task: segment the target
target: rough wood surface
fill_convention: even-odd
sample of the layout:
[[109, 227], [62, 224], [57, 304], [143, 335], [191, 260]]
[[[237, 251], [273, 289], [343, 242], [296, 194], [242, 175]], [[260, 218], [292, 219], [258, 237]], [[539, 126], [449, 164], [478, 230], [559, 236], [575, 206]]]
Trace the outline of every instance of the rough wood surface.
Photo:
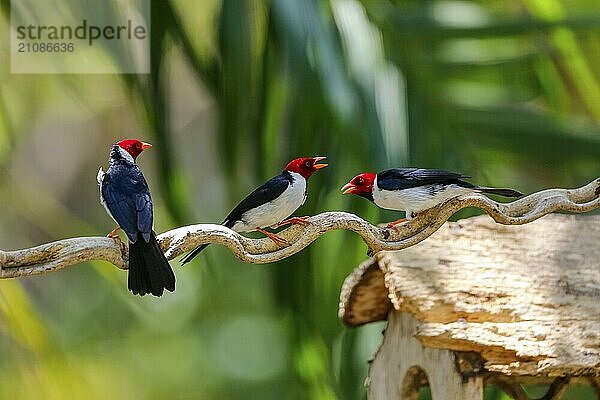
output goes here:
[[[600, 375], [600, 216], [573, 216], [556, 214], [520, 227], [498, 225], [484, 216], [467, 219], [447, 224], [428, 240], [403, 251], [378, 253], [374, 260], [380, 269], [385, 291], [381, 293], [382, 281], [362, 280], [356, 276], [349, 278], [342, 297], [343, 320], [352, 325], [370, 322], [360, 316], [369, 316], [373, 303], [362, 303], [347, 293], [377, 291], [370, 297], [380, 299], [387, 295], [394, 310], [411, 314], [420, 321], [415, 335], [425, 346], [461, 351], [474, 351], [484, 356], [486, 370], [516, 375], [581, 376]], [[355, 275], [361, 276], [364, 272], [359, 268]]]
[[[376, 227], [356, 215], [344, 212], [326, 212], [311, 217], [307, 226], [292, 226], [279, 233], [292, 244], [281, 249], [268, 239], [249, 239], [220, 225], [210, 224], [192, 225], [171, 230], [158, 236], [158, 240], [168, 259], [172, 259], [202, 244], [214, 243], [226, 246], [242, 261], [253, 263], [269, 263], [284, 259], [302, 250], [323, 234], [332, 230], [345, 229], [359, 234], [367, 245], [371, 254], [384, 250], [399, 250], [412, 246], [422, 241], [437, 231], [452, 214], [465, 207], [477, 207], [483, 209], [497, 222], [510, 225], [525, 224], [554, 211], [586, 212], [600, 207], [600, 177], [578, 189], [551, 189], [538, 192], [507, 204], [498, 203], [480, 194], [459, 197], [423, 213], [419, 217], [399, 226], [397, 230]], [[87, 261], [96, 260], [107, 261], [123, 269], [127, 269], [127, 249], [114, 240], [98, 237], [66, 239], [28, 249], [13, 251], [0, 251], [0, 278], [9, 278], [50, 272]]]
[[418, 322], [413, 317], [406, 313], [393, 313], [382, 344], [370, 367], [369, 376], [369, 400], [418, 400], [418, 388], [429, 383], [433, 399], [456, 400], [483, 400], [483, 377], [479, 375], [467, 376], [461, 373], [457, 356], [454, 352], [447, 350], [438, 350], [425, 347], [415, 338]]
[[345, 280], [342, 291], [341, 300], [339, 304], [339, 316], [348, 326], [357, 326], [369, 322], [378, 321], [386, 319], [389, 312], [392, 308], [391, 301], [384, 280], [384, 274], [374, 259], [369, 259], [364, 262]]

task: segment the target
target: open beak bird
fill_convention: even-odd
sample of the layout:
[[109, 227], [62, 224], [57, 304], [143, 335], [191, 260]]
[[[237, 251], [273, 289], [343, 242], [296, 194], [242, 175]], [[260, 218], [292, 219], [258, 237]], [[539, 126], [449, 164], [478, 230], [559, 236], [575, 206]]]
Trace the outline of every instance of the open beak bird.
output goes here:
[[152, 294], [156, 296], [162, 296], [164, 289], [175, 291], [175, 276], [167, 260], [159, 246], [153, 228], [153, 206], [149, 188], [141, 171], [134, 161], [140, 153], [153, 146], [138, 140], [122, 140], [112, 146], [109, 158], [109, 167], [105, 174], [100, 167], [97, 178], [100, 188], [100, 199], [109, 214], [119, 226], [106, 236], [118, 238], [117, 232], [120, 228], [125, 232], [129, 240], [129, 259], [128, 288], [134, 294], [139, 295]]
[[459, 174], [435, 169], [407, 168], [393, 168], [377, 173], [362, 173], [356, 176], [342, 188], [343, 194], [355, 194], [366, 198], [381, 208], [391, 210], [405, 211], [407, 217], [389, 223], [387, 227], [391, 228], [400, 223], [412, 218], [417, 214], [455, 197], [471, 193], [481, 193], [494, 194], [509, 197], [518, 197], [523, 195], [519, 192], [511, 189], [484, 187], [461, 180], [470, 177]]
[[[287, 241], [275, 234], [268, 232], [263, 228], [291, 224], [307, 224], [306, 218], [298, 217], [287, 219], [305, 202], [307, 195], [307, 180], [316, 171], [327, 166], [327, 164], [318, 163], [326, 157], [296, 158], [289, 162], [282, 173], [272, 178], [256, 189], [240, 202], [229, 214], [221, 224], [237, 232], [259, 231], [280, 245], [288, 245]], [[209, 244], [203, 244], [194, 249], [181, 260], [182, 265], [188, 263]]]

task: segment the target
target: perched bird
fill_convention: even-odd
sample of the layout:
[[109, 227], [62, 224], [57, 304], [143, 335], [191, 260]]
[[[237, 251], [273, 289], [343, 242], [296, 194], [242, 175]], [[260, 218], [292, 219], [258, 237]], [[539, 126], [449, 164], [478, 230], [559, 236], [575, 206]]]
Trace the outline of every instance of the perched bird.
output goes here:
[[[307, 158], [298, 158], [289, 162], [282, 173], [272, 178], [252, 192], [244, 199], [230, 212], [221, 224], [237, 232], [259, 231], [280, 245], [288, 245], [287, 241], [275, 234], [263, 229], [267, 227], [280, 226], [287, 224], [307, 224], [306, 217], [298, 217], [286, 219], [305, 203], [307, 195], [307, 180], [316, 171], [329, 165], [319, 162], [326, 157], [311, 157]], [[203, 244], [194, 249], [181, 260], [182, 265], [188, 263], [209, 244]]]
[[100, 186], [100, 199], [109, 214], [119, 226], [106, 236], [119, 239], [117, 231], [121, 229], [126, 233], [129, 240], [129, 259], [128, 288], [134, 294], [143, 296], [150, 293], [156, 296], [162, 296], [164, 289], [175, 291], [175, 276], [164, 254], [158, 244], [153, 228], [153, 207], [150, 192], [146, 181], [135, 160], [140, 153], [153, 146], [138, 140], [122, 140], [112, 146], [109, 158], [109, 167], [105, 174], [101, 167], [98, 173], [97, 180]]
[[355, 194], [366, 198], [382, 208], [392, 210], [405, 211], [407, 217], [389, 223], [387, 227], [391, 228], [400, 223], [412, 218], [417, 214], [455, 197], [475, 192], [493, 194], [509, 197], [518, 197], [523, 195], [519, 192], [511, 189], [484, 187], [461, 180], [470, 177], [459, 174], [435, 169], [407, 168], [394, 168], [377, 173], [362, 173], [356, 176], [342, 188], [343, 194]]

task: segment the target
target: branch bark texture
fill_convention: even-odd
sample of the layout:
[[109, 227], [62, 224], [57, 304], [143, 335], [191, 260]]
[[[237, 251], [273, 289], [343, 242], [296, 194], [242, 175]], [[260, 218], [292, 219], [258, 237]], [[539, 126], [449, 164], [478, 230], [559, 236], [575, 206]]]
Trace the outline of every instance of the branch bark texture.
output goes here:
[[[372, 254], [385, 250], [401, 250], [421, 242], [438, 230], [455, 212], [467, 207], [476, 207], [483, 210], [499, 223], [507, 225], [519, 225], [528, 223], [550, 213], [560, 211], [581, 213], [600, 208], [600, 178], [578, 189], [551, 189], [538, 192], [510, 203], [499, 203], [479, 194], [474, 194], [453, 199], [421, 214], [416, 218], [399, 226], [394, 230], [375, 226], [353, 214], [345, 212], [326, 212], [311, 217], [307, 226], [293, 225], [278, 234], [289, 241], [289, 246], [280, 248], [269, 239], [249, 239], [221, 225], [209, 224], [200, 224], [181, 227], [166, 232], [158, 236], [158, 240], [168, 259], [172, 259], [202, 244], [211, 243], [225, 245], [242, 261], [250, 263], [270, 263], [284, 259], [302, 250], [326, 232], [338, 229], [350, 230], [360, 235]], [[12, 251], [0, 251], [0, 278], [9, 278], [50, 272], [87, 261], [100, 260], [109, 262], [122, 269], [127, 269], [127, 246], [112, 239], [101, 237], [80, 237], [61, 240], [27, 249]]]

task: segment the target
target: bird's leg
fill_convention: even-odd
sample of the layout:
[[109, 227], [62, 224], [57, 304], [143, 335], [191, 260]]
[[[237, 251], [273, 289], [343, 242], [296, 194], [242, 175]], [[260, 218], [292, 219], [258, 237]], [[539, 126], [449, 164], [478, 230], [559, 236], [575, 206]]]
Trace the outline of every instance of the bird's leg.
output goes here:
[[304, 226], [308, 225], [311, 223], [307, 219], [311, 217], [309, 216], [304, 216], [302, 217], [293, 217], [285, 220], [276, 225], [278, 226], [276, 227], [280, 227], [284, 225], [292, 224], [296, 224]]
[[289, 246], [289, 242], [285, 239], [273, 233], [271, 233], [263, 229], [259, 228], [255, 229], [261, 233], [270, 238], [272, 241], [281, 246]]
[[119, 227], [118, 225], [116, 228], [111, 231], [111, 232], [106, 235], [106, 237], [115, 239], [119, 239], [120, 240], [118, 233], [121, 229], [120, 225]]
[[395, 221], [390, 222], [385, 226], [388, 228], [395, 229], [395, 230], [399, 229], [395, 226], [413, 219], [417, 217], [421, 214], [421, 212], [417, 212], [419, 213], [413, 211], [413, 212], [410, 213], [410, 218], [406, 217]]
[[388, 223], [386, 226], [387, 228], [396, 229], [396, 225], [400, 224], [409, 220], [406, 218], [402, 218]]

